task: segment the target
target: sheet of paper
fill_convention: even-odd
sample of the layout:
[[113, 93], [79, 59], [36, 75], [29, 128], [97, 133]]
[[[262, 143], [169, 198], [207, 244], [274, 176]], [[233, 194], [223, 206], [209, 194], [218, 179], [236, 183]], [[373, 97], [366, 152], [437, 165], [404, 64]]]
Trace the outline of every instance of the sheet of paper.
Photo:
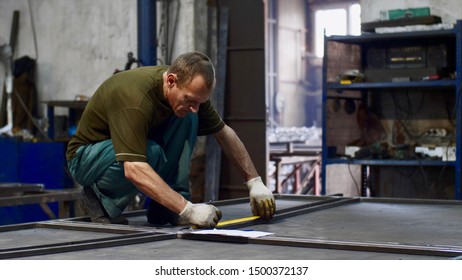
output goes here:
[[190, 233], [197, 234], [210, 234], [219, 235], [234, 236], [247, 237], [252, 238], [256, 238], [269, 235], [271, 235], [274, 233], [260, 231], [246, 230], [237, 230], [217, 229], [212, 229], [208, 230], [199, 230], [193, 231]]

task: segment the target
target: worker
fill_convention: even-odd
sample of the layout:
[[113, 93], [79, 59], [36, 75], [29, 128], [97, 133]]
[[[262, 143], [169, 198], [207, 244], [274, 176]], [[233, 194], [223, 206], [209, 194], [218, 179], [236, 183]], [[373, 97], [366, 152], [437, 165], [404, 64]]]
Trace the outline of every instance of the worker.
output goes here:
[[253, 213], [265, 220], [272, 219], [276, 207], [273, 194], [264, 184], [257, 172], [245, 147], [232, 128], [225, 124], [212, 106], [209, 98], [215, 86], [215, 70], [209, 58], [200, 52], [189, 52], [181, 55], [169, 66], [148, 66], [136, 68], [115, 74], [101, 84], [89, 101], [81, 117], [75, 134], [69, 142], [66, 155], [70, 172], [74, 178], [83, 188], [80, 203], [93, 222], [106, 224], [111, 223], [128, 224], [128, 220], [120, 216], [132, 199], [140, 192], [150, 198], [146, 213], [148, 222], [157, 225], [190, 225], [202, 228], [214, 228], [221, 218], [221, 211], [211, 204], [190, 202], [191, 198], [188, 175], [191, 156], [198, 135], [213, 135], [226, 155], [241, 172], [249, 190], [250, 206]]

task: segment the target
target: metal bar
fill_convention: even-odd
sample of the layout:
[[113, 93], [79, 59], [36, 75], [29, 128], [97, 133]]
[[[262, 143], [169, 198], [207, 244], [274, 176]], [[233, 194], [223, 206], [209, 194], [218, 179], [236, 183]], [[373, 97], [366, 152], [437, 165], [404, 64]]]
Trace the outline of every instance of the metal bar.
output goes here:
[[362, 165], [361, 166], [361, 181], [360, 185], [361, 185], [360, 195], [364, 197], [367, 196], [367, 190], [369, 186], [368, 183], [369, 178], [368, 177], [368, 166]]
[[[166, 233], [171, 234], [176, 233], [177, 230], [185, 228], [181, 226], [174, 227], [162, 228], [147, 226], [142, 226], [138, 225], [134, 226], [130, 225], [108, 224], [92, 223], [88, 217], [88, 220], [83, 222], [79, 221], [70, 221], [70, 219], [62, 220], [51, 221], [47, 221], [35, 223], [33, 228], [48, 228], [64, 230], [70, 230], [83, 231], [103, 233], [118, 234], [129, 234], [142, 232], [159, 233]], [[126, 214], [122, 216], [127, 217]]]
[[[333, 197], [337, 198], [335, 197], [337, 196], [313, 196], [305, 195], [283, 194], [274, 194], [274, 196], [276, 200], [281, 199], [301, 201], [307, 201], [309, 202], [311, 198], [316, 198], [317, 201], [321, 200], [322, 201], [332, 201]], [[215, 201], [210, 202], [212, 205], [217, 206], [233, 205], [234, 204], [245, 203], [249, 202], [249, 197], [246, 197], [242, 198], [229, 199], [225, 200]]]
[[438, 205], [451, 205], [462, 206], [462, 201], [456, 200], [447, 200], [427, 199], [423, 199], [401, 198], [397, 198], [375, 197], [361, 197], [360, 200], [364, 202], [373, 203], [380, 203], [413, 204], [417, 204]]
[[344, 241], [339, 241], [312, 239], [304, 239], [281, 237], [271, 237], [251, 238], [239, 236], [233, 236], [196, 234], [189, 232], [180, 234], [180, 239], [218, 242], [231, 243], [264, 245], [290, 247], [321, 249], [343, 250], [352, 251], [362, 251], [380, 253], [402, 254], [431, 256], [448, 257], [457, 257], [462, 255], [462, 247], [426, 246], [397, 244], [370, 242]]
[[28, 229], [41, 228], [64, 230], [84, 231], [98, 233], [120, 234], [121, 236], [108, 237], [85, 240], [47, 244], [41, 245], [19, 247], [4, 249], [0, 249], [0, 259], [41, 255], [66, 252], [96, 248], [102, 248], [114, 246], [120, 246], [160, 240], [172, 239], [176, 238], [176, 233], [164, 231], [159, 231], [149, 227], [136, 227], [124, 225], [106, 225], [94, 223], [87, 223], [71, 222], [59, 220], [55, 221], [50, 221], [4, 226], [0, 227], [0, 232], [13, 231]]
[[[75, 241], [63, 242], [49, 244], [45, 244], [29, 246], [24, 246], [4, 249], [0, 249], [0, 257], [2, 253], [10, 253], [16, 251], [38, 250], [41, 249], [48, 249], [52, 247], [59, 247], [71, 245], [76, 245], [85, 244], [91, 242], [108, 241], [116, 239], [120, 239], [121, 237], [125, 237], [128, 235], [120, 235], [122, 236], [112, 237], [94, 238], [86, 240], [79, 240]], [[149, 234], [145, 232], [144, 232], [140, 233], [133, 233], [129, 235], [130, 237], [145, 236]]]
[[14, 56], [15, 53], [17, 40], [19, 27], [20, 17], [20, 12], [19, 10], [15, 10], [13, 13], [13, 17], [12, 22], [10, 37], [10, 41], [9, 43], [11, 47], [13, 56]]
[[[327, 192], [327, 181], [326, 183], [327, 178], [326, 173], [327, 175], [327, 167], [326, 158], [327, 160], [329, 155], [328, 152], [329, 148], [326, 143], [327, 143], [327, 126], [326, 121], [322, 121], [322, 130], [323, 132], [321, 136], [322, 140], [321, 159], [322, 157], [321, 164], [321, 184], [322, 182], [321, 191], [321, 195], [325, 195]], [[322, 120], [327, 120], [327, 97], [328, 91], [327, 87], [323, 86], [322, 89]], [[322, 83], [323, 85], [327, 84], [327, 75], [328, 55], [323, 55], [322, 78]], [[328, 46], [328, 41], [326, 37], [325, 30], [323, 35], [324, 45], [324, 54], [327, 54]]]
[[[220, 229], [238, 225], [241, 227], [245, 224], [249, 223], [250, 224], [258, 224], [262, 222], [263, 221], [258, 222], [259, 216], [248, 216], [250, 217], [245, 217], [234, 219], [222, 221], [219, 222], [216, 227]], [[334, 201], [340, 200], [340, 198], [336, 198], [328, 201], [320, 201], [308, 204], [301, 205], [288, 208], [280, 210], [276, 212], [276, 215], [282, 215], [285, 213], [290, 213], [300, 209], [303, 209], [316, 206], [321, 205], [328, 203], [332, 203]]]
[[136, 244], [166, 240], [172, 239], [176, 239], [176, 234], [166, 234], [154, 235], [151, 233], [140, 233], [136, 234], [132, 234], [118, 237], [96, 239], [79, 242], [72, 242], [61, 244], [53, 244], [41, 246], [34, 248], [34, 246], [27, 248], [12, 249], [8, 251], [0, 252], [0, 259], [5, 259], [35, 256], [52, 254], [70, 252], [82, 250], [91, 250], [119, 246], [131, 245]]
[[0, 183], [0, 195], [4, 196], [5, 195], [10, 195], [18, 193], [33, 192], [42, 192], [44, 188], [44, 184], [33, 184], [13, 183]]
[[317, 207], [322, 205], [331, 204], [338, 201], [345, 200], [345, 199], [340, 197], [337, 197], [326, 200], [313, 202], [312, 202], [308, 204], [305, 204], [288, 208], [279, 210], [276, 213], [280, 215], [303, 209], [309, 209], [307, 208]]
[[250, 202], [249, 197], [244, 197], [246, 198], [240, 198], [232, 199], [217, 201], [212, 201], [211, 204], [215, 206], [220, 206], [231, 205], [236, 204]]
[[[331, 208], [348, 204], [355, 202], [360, 202], [359, 198], [335, 198], [327, 200], [315, 202], [303, 205], [287, 208], [276, 212], [271, 221], [275, 221], [299, 215], [313, 212]], [[259, 219], [257, 220], [244, 221], [240, 223], [235, 223], [218, 227], [216, 227], [222, 229], [231, 228], [239, 228], [246, 227], [258, 224], [267, 223], [269, 222]]]
[[35, 222], [30, 222], [32, 223], [27, 223], [8, 225], [0, 226], [0, 232], [4, 232], [11, 231], [19, 230], [32, 229], [37, 227], [37, 223]]
[[315, 198], [318, 200], [330, 200], [334, 197], [338, 197], [342, 195], [319, 196], [304, 195], [286, 194], [276, 194], [275, 197], [277, 199], [299, 200], [308, 200], [308, 202], [311, 198]]
[[54, 221], [41, 222], [36, 224], [36, 228], [43, 228], [65, 230], [83, 231], [100, 233], [121, 234], [130, 234], [149, 231], [150, 232], [156, 232], [149, 228], [135, 227], [126, 225], [106, 224], [84, 222], [80, 223], [76, 222]]
[[24, 195], [20, 196], [0, 197], [0, 206], [11, 206], [27, 204], [44, 203], [56, 202], [61, 201], [71, 200], [75, 200], [79, 197], [80, 191], [76, 190], [70, 191], [61, 191], [45, 192], [37, 194]]
[[71, 215], [71, 209], [70, 202], [66, 201], [59, 201], [58, 204], [58, 218], [62, 219], [67, 218], [69, 218]]
[[[284, 194], [273, 194], [277, 202], [278, 199], [282, 199], [298, 201], [307, 201], [309, 202], [311, 198], [316, 198], [317, 201], [333, 201], [333, 199], [337, 200], [338, 196], [339, 195], [323, 196], [314, 196], [304, 195]], [[212, 201], [211, 204], [215, 206], [221, 206], [230, 205], [249, 202], [249, 197], [245, 197], [243, 198], [239, 198], [231, 199], [216, 201]], [[296, 206], [299, 207], [305, 207], [308, 205], [303, 205], [305, 206]]]
[[[164, 231], [160, 231], [149, 227], [136, 227], [124, 225], [115, 225], [91, 223], [68, 222], [68, 221], [57, 220], [55, 221], [50, 221], [4, 226], [0, 227], [0, 232], [13, 231], [29, 229], [35, 229], [39, 228], [52, 229], [65, 230], [84, 231], [98, 233], [120, 234], [120, 235], [133, 237], [156, 234], [164, 234], [175, 235], [176, 233]], [[92, 242], [102, 240], [102, 241], [115, 239], [119, 239], [121, 237], [108, 237], [104, 238], [100, 238], [83, 241], [75, 241], [69, 242], [48, 244], [44, 245], [28, 246], [5, 249], [0, 249], [0, 252], [9, 252], [15, 250], [22, 250], [42, 248], [57, 247], [71, 243], [76, 244]]]
[[462, 85], [462, 21], [458, 20], [455, 27], [456, 41], [456, 90], [455, 94], [456, 98], [456, 103], [454, 109], [455, 116], [456, 144], [456, 151], [455, 174], [454, 184], [455, 188], [455, 199], [462, 200], [462, 186], [461, 188], [462, 180], [461, 178], [462, 174], [462, 161], [461, 163], [462, 155], [462, 120], [461, 122], [462, 114], [461, 110], [462, 106], [462, 91], [461, 93]]
[[287, 175], [285, 179], [281, 182], [281, 186], [285, 184], [290, 178], [296, 174], [296, 172], [303, 166], [299, 163], [294, 163], [295, 167], [293, 171]]
[[55, 219], [57, 218], [53, 211], [52, 211], [46, 203], [39, 203], [40, 208], [43, 210], [50, 220], [51, 219]]
[[[146, 213], [146, 209], [142, 209], [140, 210], [136, 210], [122, 213], [122, 216], [127, 218], [131, 217], [135, 217], [144, 216]], [[88, 216], [87, 216], [75, 217], [67, 219], [65, 220], [68, 221], [85, 222], [89, 222], [90, 220]]]
[[280, 214], [273, 217], [273, 220], [279, 220], [299, 215], [332, 208], [349, 204], [353, 203], [360, 202], [360, 198], [337, 198], [339, 199], [334, 199], [317, 203], [312, 205], [308, 205], [305, 207], [297, 209], [299, 207], [294, 207], [294, 209], [290, 208], [286, 209], [286, 211]]
[[447, 257], [456, 257], [462, 255], [462, 247], [427, 246], [396, 244], [372, 242], [344, 241], [319, 240], [317, 239], [301, 239], [282, 237], [265, 237], [261, 238], [249, 238], [248, 243], [250, 244], [269, 245], [278, 246], [301, 247], [323, 249], [329, 249], [372, 252], [381, 253], [405, 254], [416, 255], [425, 255]]
[[280, 175], [282, 167], [282, 165], [281, 160], [276, 160], [275, 163], [275, 176], [274, 174], [275, 180], [275, 188], [277, 193], [282, 193], [282, 184], [280, 179]]

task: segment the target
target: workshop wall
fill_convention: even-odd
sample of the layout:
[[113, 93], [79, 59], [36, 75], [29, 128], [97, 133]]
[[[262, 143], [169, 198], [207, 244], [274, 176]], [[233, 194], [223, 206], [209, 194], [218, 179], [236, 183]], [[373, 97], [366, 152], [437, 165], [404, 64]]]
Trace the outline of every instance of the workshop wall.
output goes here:
[[[74, 100], [78, 95], [91, 96], [98, 86], [117, 69], [123, 69], [127, 60], [127, 53], [132, 51], [137, 58], [137, 0], [64, 0], [0, 0], [0, 36], [9, 43], [13, 12], [16, 10], [20, 11], [19, 30], [14, 59], [27, 55], [37, 60], [37, 70], [36, 81], [39, 101], [58, 100]], [[158, 64], [166, 63], [165, 48], [169, 47], [170, 57], [175, 58], [178, 54], [195, 49], [194, 33], [195, 27], [194, 8], [199, 6], [196, 2], [203, 3], [204, 8], [207, 0], [184, 0], [172, 2], [169, 9], [170, 19], [170, 44], [161, 45], [158, 51]], [[159, 13], [164, 12], [163, 1], [157, 1], [158, 31], [162, 18]], [[38, 112], [41, 117], [45, 116], [45, 108], [43, 104], [39, 104]], [[66, 114], [63, 108], [57, 108], [57, 114]], [[207, 40], [195, 40], [199, 43]], [[3, 85], [3, 74], [0, 81]], [[34, 42], [36, 37], [36, 47]]]
[[[15, 0], [1, 0], [0, 5], [0, 34], [9, 40], [13, 11], [20, 10], [19, 29], [15, 57], [28, 56], [37, 59], [37, 75], [36, 80], [39, 96], [39, 101], [54, 100], [74, 100], [77, 95], [91, 96], [94, 91], [101, 82], [113, 73], [116, 68], [123, 68], [127, 60], [127, 53], [131, 51], [136, 53], [137, 41], [136, 18], [136, 0], [103, 0], [99, 1], [83, 0], [79, 1], [41, 0], [37, 1]], [[36, 39], [36, 50], [34, 43], [34, 28]]]
[[[91, 96], [94, 91], [101, 82], [113, 73], [116, 68], [123, 68], [127, 60], [127, 53], [131, 51], [136, 53], [137, 41], [136, 18], [136, 0], [103, 0], [99, 1], [83, 0], [79, 1], [41, 0], [36, 1], [16, 0], [1, 0], [0, 5], [0, 35], [9, 39], [13, 12], [19, 9], [20, 15], [18, 38], [16, 46], [15, 58], [29, 56], [37, 60], [37, 71], [36, 82], [38, 89], [39, 101], [54, 100], [74, 100], [77, 95]], [[34, 28], [36, 39], [36, 50], [34, 43]]]

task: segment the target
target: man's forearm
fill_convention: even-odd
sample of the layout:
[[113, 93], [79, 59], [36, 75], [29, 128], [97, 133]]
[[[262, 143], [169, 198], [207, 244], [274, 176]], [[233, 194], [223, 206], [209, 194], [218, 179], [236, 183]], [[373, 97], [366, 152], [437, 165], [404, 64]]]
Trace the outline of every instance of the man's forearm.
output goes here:
[[124, 162], [125, 177], [135, 184], [135, 185], [142, 193], [166, 207], [172, 211], [178, 214], [183, 210], [187, 203], [186, 199], [178, 193], [171, 189], [168, 185], [147, 163], [141, 162]]
[[217, 141], [227, 157], [232, 161], [233, 165], [237, 167], [242, 174], [244, 179], [247, 181], [258, 176], [258, 172], [257, 172], [253, 163], [244, 145], [234, 131], [229, 126], [225, 125], [225, 127], [217, 133], [213, 135]]
[[258, 174], [244, 145], [232, 129], [226, 125], [223, 129], [214, 135], [226, 155], [242, 173], [249, 191], [250, 203], [253, 215], [260, 217], [265, 220], [270, 220], [273, 216], [275, 214], [276, 208], [274, 196], [268, 188], [264, 184]]

